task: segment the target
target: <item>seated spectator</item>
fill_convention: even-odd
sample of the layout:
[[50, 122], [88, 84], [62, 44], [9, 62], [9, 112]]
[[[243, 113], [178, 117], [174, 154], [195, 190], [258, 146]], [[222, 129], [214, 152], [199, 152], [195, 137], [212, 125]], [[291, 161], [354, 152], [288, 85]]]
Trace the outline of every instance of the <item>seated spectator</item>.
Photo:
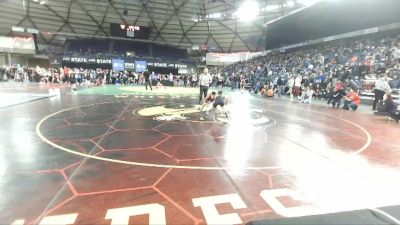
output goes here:
[[312, 102], [312, 100], [314, 92], [309, 85], [302, 93], [301, 100], [302, 103], [307, 103], [311, 104]]
[[274, 95], [274, 90], [270, 87], [268, 85], [264, 85], [261, 89], [260, 91], [260, 95], [263, 97], [273, 97]]
[[396, 122], [400, 122], [400, 105], [397, 105], [396, 110], [394, 112], [390, 113], [389, 114], [390, 119], [396, 121]]
[[333, 107], [337, 106], [335, 107], [339, 108], [341, 104], [341, 100], [345, 95], [346, 97], [346, 94], [342, 85], [337, 85], [335, 89], [335, 91], [332, 95], [331, 99], [332, 107]]
[[161, 89], [162, 88], [166, 89], [166, 87], [160, 82], [162, 81], [157, 81], [156, 89]]
[[393, 98], [391, 94], [385, 94], [381, 103], [378, 103], [377, 110], [378, 108], [378, 112], [373, 113], [376, 115], [381, 115], [385, 116], [389, 114], [394, 112], [396, 108], [396, 106], [394, 102]]
[[373, 105], [373, 110], [376, 110], [377, 103], [383, 101], [383, 97], [390, 89], [390, 87], [387, 81], [387, 77], [383, 75], [382, 74], [376, 82], [375, 83], [374, 95], [375, 94]]
[[263, 96], [265, 96], [267, 91], [267, 85], [265, 85], [261, 88], [260, 93], [260, 95]]
[[355, 111], [357, 109], [361, 102], [361, 100], [357, 92], [352, 89], [350, 89], [350, 91], [344, 99], [344, 104], [343, 108], [344, 110], [348, 110], [351, 109]]
[[270, 87], [267, 91], [267, 97], [273, 97], [274, 95], [274, 90], [271, 88]]
[[313, 94], [315, 99], [321, 99], [323, 96], [323, 91], [321, 89], [319, 84], [316, 85], [316, 86]]

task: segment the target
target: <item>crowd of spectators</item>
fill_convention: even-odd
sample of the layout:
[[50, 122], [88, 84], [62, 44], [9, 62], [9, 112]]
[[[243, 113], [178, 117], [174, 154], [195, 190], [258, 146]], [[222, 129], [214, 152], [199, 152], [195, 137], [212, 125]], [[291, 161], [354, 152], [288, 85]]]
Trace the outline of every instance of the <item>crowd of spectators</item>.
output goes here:
[[[125, 71], [115, 71], [107, 69], [87, 69], [62, 67], [58, 68], [48, 69], [37, 67], [35, 68], [27, 67], [25, 68], [6, 68], [1, 70], [0, 73], [1, 80], [7, 81], [24, 82], [58, 83], [65, 84], [85, 85], [86, 86], [107, 84], [114, 85], [145, 85], [145, 79], [143, 72]], [[172, 74], [156, 73], [153, 71], [150, 76], [150, 80], [153, 85], [173, 86], [196, 87], [200, 84], [198, 84], [199, 73], [187, 74]], [[222, 85], [216, 78], [211, 85], [213, 86]]]
[[[399, 95], [400, 83], [400, 35], [387, 37], [375, 37], [344, 40], [308, 46], [271, 53], [224, 67], [210, 67], [210, 73], [212, 78], [211, 87], [229, 87], [233, 90], [240, 89], [247, 89], [254, 93], [271, 97], [274, 96], [289, 95], [292, 101], [296, 100], [311, 104], [313, 99], [324, 99], [334, 107], [340, 107], [346, 110], [356, 110], [362, 101], [360, 94], [367, 96], [374, 96], [372, 110], [378, 110], [377, 114], [384, 113], [392, 115], [398, 115], [398, 109], [399, 99], [394, 99], [393, 92]], [[124, 85], [144, 85], [145, 81], [143, 74], [126, 71], [118, 72], [106, 69], [86, 69], [62, 67], [55, 69], [37, 68], [6, 68], [0, 71], [4, 80], [27, 81], [33, 81], [45, 83], [65, 83], [81, 85], [119, 84]], [[199, 73], [187, 74], [157, 74], [152, 71], [150, 77], [152, 84], [161, 84], [171, 86], [198, 87]], [[398, 121], [398, 116], [392, 117]]]
[[[296, 100], [307, 103], [311, 103], [313, 99], [324, 99], [334, 107], [340, 107], [346, 110], [356, 110], [361, 101], [360, 94], [364, 94], [374, 96], [373, 110], [380, 111], [385, 99], [393, 99], [392, 94], [400, 89], [400, 35], [388, 37], [370, 38], [363, 38], [348, 40], [342, 40], [334, 42], [308, 46], [260, 56], [247, 61], [242, 61], [228, 66], [213, 68], [214, 74], [221, 74], [230, 81], [233, 89], [247, 87], [250, 91], [268, 96], [279, 95], [289, 95], [291, 100]], [[394, 100], [395, 106], [386, 111], [391, 114], [398, 112], [397, 104]]]
[[40, 82], [43, 76], [51, 76], [51, 71], [44, 68], [38, 67], [23, 67], [15, 68], [5, 67], [0, 69], [0, 81], [7, 81], [12, 80], [16, 82]]

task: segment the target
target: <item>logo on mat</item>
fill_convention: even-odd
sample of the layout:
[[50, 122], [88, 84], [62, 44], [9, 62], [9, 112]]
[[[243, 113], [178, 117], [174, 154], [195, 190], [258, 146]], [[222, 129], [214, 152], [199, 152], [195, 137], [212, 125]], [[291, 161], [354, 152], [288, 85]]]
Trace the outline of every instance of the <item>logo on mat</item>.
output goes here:
[[136, 112], [138, 115], [143, 116], [152, 116], [154, 120], [165, 121], [189, 120], [191, 120], [190, 116], [188, 115], [198, 113], [200, 113], [201, 107], [200, 105], [162, 105], [160, 106], [156, 106], [143, 108]]
[[[141, 109], [135, 112], [138, 115], [148, 117], [153, 117], [154, 120], [163, 121], [199, 121], [201, 114], [201, 109], [204, 116], [205, 112], [211, 108], [204, 107], [203, 109], [201, 105], [163, 105], [159, 106], [152, 106]], [[249, 109], [249, 123], [256, 129], [269, 127], [274, 125], [275, 121], [267, 117], [264, 110], [257, 108], [253, 107], [252, 109]], [[210, 121], [216, 121], [224, 123], [228, 123], [231, 121], [235, 121], [235, 113], [228, 110], [228, 114], [233, 116], [233, 119], [230, 115], [228, 119], [225, 114], [226, 113], [221, 113], [217, 110], [212, 120]], [[240, 120], [242, 118], [236, 118]]]

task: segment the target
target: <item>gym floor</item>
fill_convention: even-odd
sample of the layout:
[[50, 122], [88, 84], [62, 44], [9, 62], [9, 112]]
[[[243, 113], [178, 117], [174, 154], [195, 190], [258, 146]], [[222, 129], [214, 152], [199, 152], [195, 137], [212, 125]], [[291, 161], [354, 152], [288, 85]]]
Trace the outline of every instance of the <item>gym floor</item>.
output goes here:
[[[68, 91], [64, 94], [19, 104], [0, 109], [1, 126], [0, 135], [0, 224], [231, 224], [244, 224], [252, 220], [312, 215], [379, 207], [400, 204], [398, 192], [400, 185], [400, 140], [399, 124], [365, 113], [339, 110], [317, 105], [306, 105], [277, 98], [265, 99], [238, 92], [226, 93], [230, 100], [228, 106], [229, 120], [222, 116], [213, 115], [201, 122], [196, 89], [189, 89], [179, 95], [180, 89], [169, 88], [170, 93], [115, 87], [99, 87], [72, 94]], [[12, 88], [4, 88], [1, 92], [10, 94], [17, 92]], [[22, 87], [22, 91], [32, 93], [35, 89], [31, 87]]]

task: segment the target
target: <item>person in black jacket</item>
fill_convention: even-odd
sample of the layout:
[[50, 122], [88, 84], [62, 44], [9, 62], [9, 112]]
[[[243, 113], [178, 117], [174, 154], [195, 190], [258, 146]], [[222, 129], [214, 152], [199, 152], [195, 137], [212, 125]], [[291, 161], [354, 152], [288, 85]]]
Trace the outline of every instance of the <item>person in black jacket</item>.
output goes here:
[[341, 100], [345, 95], [346, 97], [346, 93], [344, 89], [344, 88], [336, 88], [335, 92], [333, 93], [331, 101], [333, 109], [336, 105], [337, 108], [339, 108], [341, 104]]
[[145, 84], [146, 90], [148, 90], [147, 87], [147, 85], [149, 85], [151, 92], [152, 90], [152, 85], [150, 79], [150, 73], [147, 69], [143, 74], [145, 79]]
[[277, 81], [277, 90], [278, 88], [277, 92], [279, 97], [281, 97], [281, 93], [284, 93], [285, 83], [283, 78], [282, 75], [280, 75]]
[[397, 121], [395, 122], [400, 122], [400, 105], [396, 105], [396, 110], [392, 111], [394, 112], [389, 113], [389, 117], [393, 120]]
[[188, 76], [186, 73], [183, 77], [184, 87], [187, 87], [188, 83]]

